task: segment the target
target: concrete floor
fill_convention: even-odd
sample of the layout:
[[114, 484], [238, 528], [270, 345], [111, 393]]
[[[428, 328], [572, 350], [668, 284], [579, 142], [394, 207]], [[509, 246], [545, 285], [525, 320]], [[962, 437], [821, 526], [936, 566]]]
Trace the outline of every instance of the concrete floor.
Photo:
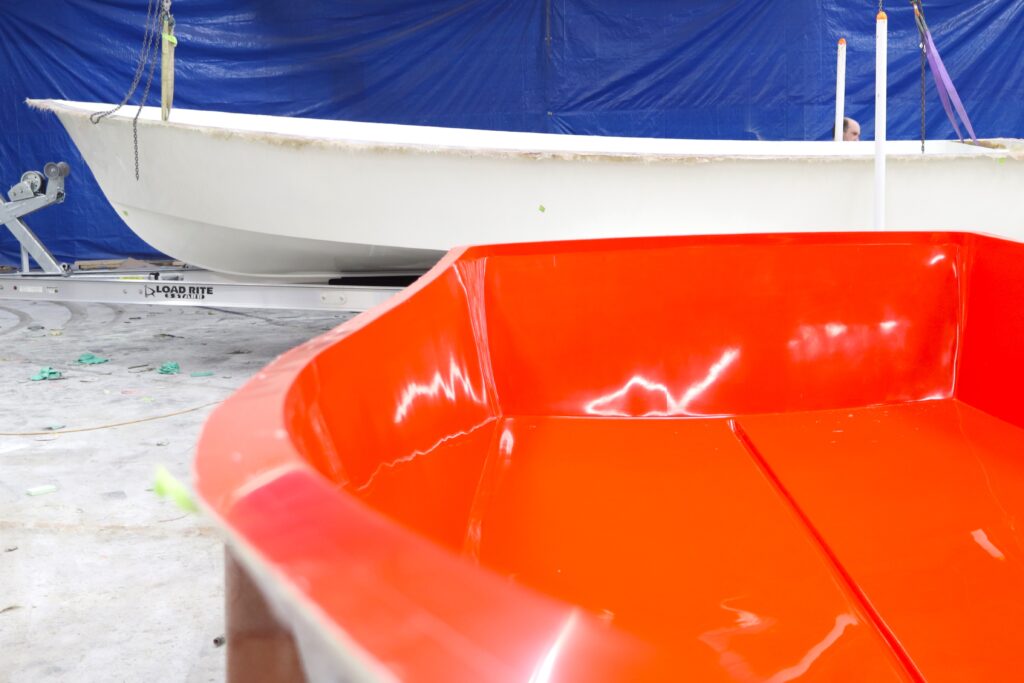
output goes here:
[[[278, 354], [342, 322], [343, 315], [267, 310], [234, 312], [196, 308], [0, 302], [0, 433], [45, 432], [37, 435], [0, 436], [0, 682], [91, 681], [219, 681], [224, 679], [224, 650], [213, 643], [223, 632], [223, 564], [221, 540], [206, 519], [188, 514], [152, 493], [155, 467], [163, 465], [181, 480], [191, 484], [191, 461], [201, 426], [213, 407]], [[171, 417], [89, 431], [68, 431], [189, 410]], [[62, 380], [29, 381], [42, 365], [63, 370]], [[74, 360], [87, 351], [111, 359], [102, 365], [77, 365]], [[178, 361], [182, 374], [162, 376], [155, 371], [164, 361]], [[28, 488], [55, 484], [55, 492], [30, 497]], [[191, 371], [215, 371], [212, 377], [191, 377]]]

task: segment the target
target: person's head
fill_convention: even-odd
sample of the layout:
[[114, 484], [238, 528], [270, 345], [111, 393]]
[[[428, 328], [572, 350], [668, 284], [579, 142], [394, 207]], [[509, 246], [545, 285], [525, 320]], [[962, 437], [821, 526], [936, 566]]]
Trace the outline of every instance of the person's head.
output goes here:
[[851, 118], [845, 116], [843, 124], [843, 141], [860, 141], [860, 126], [858, 122]]

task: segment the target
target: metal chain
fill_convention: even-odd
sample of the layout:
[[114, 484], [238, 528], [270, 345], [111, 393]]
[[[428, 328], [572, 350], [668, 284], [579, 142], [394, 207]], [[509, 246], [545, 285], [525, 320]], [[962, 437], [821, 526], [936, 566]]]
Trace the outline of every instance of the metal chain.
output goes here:
[[[133, 130], [134, 161], [135, 165], [135, 175], [137, 182], [140, 178], [139, 163], [138, 124], [138, 120], [142, 112], [150, 91], [156, 67], [159, 42], [154, 40], [152, 48], [152, 59], [150, 60], [149, 71], [146, 84], [137, 110], [134, 117], [132, 126]], [[162, 27], [162, 12], [159, 20]]]
[[103, 119], [112, 115], [124, 107], [137, 89], [148, 64], [149, 68], [147, 80], [138, 109], [133, 119], [133, 146], [136, 180], [140, 179], [138, 143], [138, 120], [150, 91], [155, 69], [160, 43], [159, 39], [165, 12], [168, 11], [170, 3], [164, 0], [162, 9], [158, 0], [148, 0], [144, 38], [130, 88], [120, 103], [108, 111], [90, 113], [90, 119], [93, 124], [97, 124]]
[[132, 82], [128, 91], [120, 103], [111, 109], [103, 112], [95, 112], [90, 115], [90, 119], [93, 124], [97, 124], [103, 119], [115, 113], [126, 104], [137, 88], [141, 80], [150, 50], [150, 43], [154, 37], [154, 30], [156, 26], [153, 14], [157, 4], [155, 0], [149, 0], [145, 28], [143, 44], [140, 50], [138, 60]]

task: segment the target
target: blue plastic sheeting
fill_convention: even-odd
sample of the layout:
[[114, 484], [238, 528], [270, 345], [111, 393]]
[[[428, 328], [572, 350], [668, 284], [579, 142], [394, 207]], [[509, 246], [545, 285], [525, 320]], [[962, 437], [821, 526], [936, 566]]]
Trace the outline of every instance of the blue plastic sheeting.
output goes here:
[[[833, 118], [836, 42], [843, 35], [849, 43], [847, 112], [862, 123], [863, 138], [872, 138], [875, 4], [868, 2], [661, 0], [380, 1], [328, 0], [176, 0], [172, 8], [178, 23], [176, 105], [180, 107], [312, 117], [579, 134], [738, 139], [827, 139]], [[59, 3], [0, 2], [0, 184], [12, 185], [21, 171], [65, 158], [73, 167], [67, 204], [32, 215], [28, 221], [63, 260], [155, 255], [116, 216], [54, 116], [30, 111], [21, 101], [28, 97], [120, 102], [133, 74], [147, 8], [143, 0], [65, 0]], [[929, 0], [925, 6], [932, 33], [981, 137], [1024, 137], [1024, 0]], [[885, 6], [890, 18], [889, 138], [916, 138], [920, 128], [918, 37], [909, 3]], [[929, 74], [927, 136], [951, 139], [952, 127], [943, 115]], [[6, 233], [0, 243], [0, 261], [16, 262], [17, 245]], [[158, 80], [150, 101], [158, 104]]]

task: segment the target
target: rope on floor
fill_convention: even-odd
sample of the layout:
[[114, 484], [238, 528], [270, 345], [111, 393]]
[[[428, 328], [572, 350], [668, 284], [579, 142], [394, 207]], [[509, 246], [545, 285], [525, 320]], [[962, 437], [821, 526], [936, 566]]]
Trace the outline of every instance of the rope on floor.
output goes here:
[[27, 432], [0, 432], [0, 436], [37, 436], [56, 435], [79, 432], [94, 431], [118, 427], [131, 425], [139, 423], [164, 419], [200, 410], [207, 407], [219, 404], [222, 401], [213, 401], [204, 404], [170, 413], [147, 417], [121, 422], [89, 427]]

